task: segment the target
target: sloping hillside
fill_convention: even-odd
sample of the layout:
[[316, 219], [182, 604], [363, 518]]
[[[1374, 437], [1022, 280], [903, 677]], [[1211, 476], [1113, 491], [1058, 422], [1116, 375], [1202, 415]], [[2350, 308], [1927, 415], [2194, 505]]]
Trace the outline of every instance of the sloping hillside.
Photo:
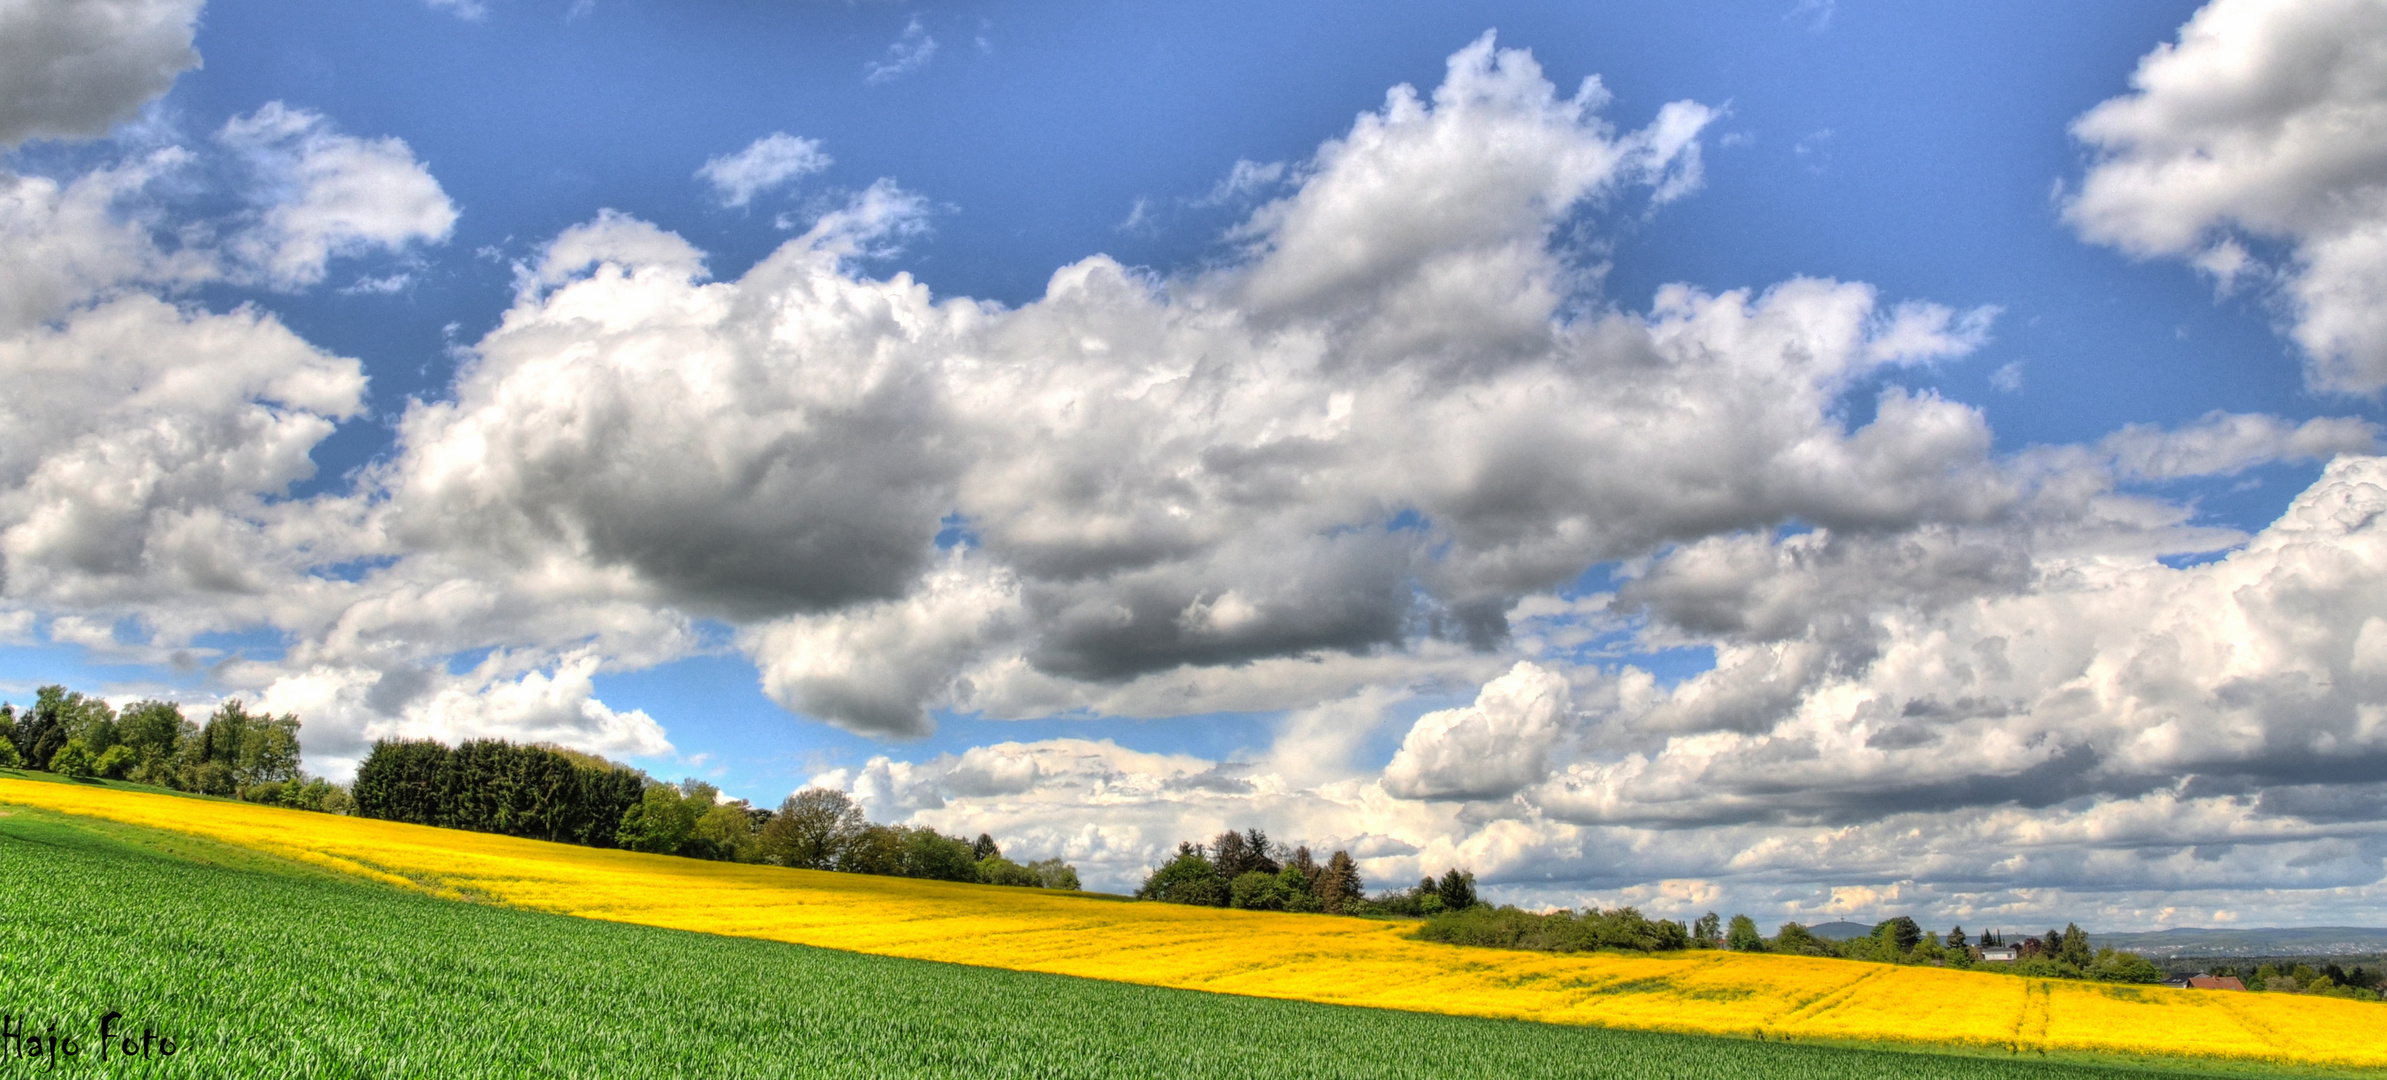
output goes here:
[[2188, 1055], [2245, 1062], [2372, 1067], [2387, 1064], [2387, 1048], [2374, 1037], [2387, 1008], [2344, 1001], [2093, 985], [1828, 960], [1707, 952], [1652, 956], [1534, 954], [1448, 947], [1409, 940], [1399, 923], [1138, 904], [1063, 894], [703, 862], [80, 785], [0, 780], [0, 800], [196, 836], [387, 884], [536, 911], [913, 958], [1241, 995], [1573, 1024], [1807, 1040], [1856, 1040], [1955, 1045], [1984, 1051]]

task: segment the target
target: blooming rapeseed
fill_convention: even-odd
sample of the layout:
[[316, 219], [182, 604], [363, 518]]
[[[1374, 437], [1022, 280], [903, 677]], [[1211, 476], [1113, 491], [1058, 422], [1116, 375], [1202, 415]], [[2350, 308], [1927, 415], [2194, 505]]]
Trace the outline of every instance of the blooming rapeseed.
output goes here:
[[1994, 1049], [2208, 1056], [2347, 1066], [2387, 1066], [2387, 1042], [2376, 1038], [2387, 1007], [2344, 1000], [2041, 980], [1932, 968], [1708, 951], [1656, 955], [1550, 954], [1459, 947], [1412, 941], [1400, 923], [1127, 902], [1083, 895], [707, 862], [232, 803], [83, 786], [0, 779], [0, 800], [197, 835], [399, 885], [570, 915], [880, 954], [1206, 991], [1397, 1009], [1696, 1033], [1942, 1044]]

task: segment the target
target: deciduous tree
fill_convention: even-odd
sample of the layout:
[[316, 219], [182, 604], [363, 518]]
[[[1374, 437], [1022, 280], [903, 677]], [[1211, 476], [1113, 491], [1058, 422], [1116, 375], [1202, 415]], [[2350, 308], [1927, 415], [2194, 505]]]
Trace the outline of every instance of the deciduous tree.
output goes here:
[[901, 875], [901, 849], [903, 837], [898, 829], [866, 822], [848, 844], [840, 850], [835, 869], [844, 872], [897, 876]]
[[1736, 951], [1764, 951], [1765, 942], [1752, 918], [1742, 914], [1731, 916], [1725, 942], [1729, 948]]
[[742, 800], [727, 803], [718, 803], [697, 816], [691, 839], [699, 856], [727, 861], [756, 862], [758, 841], [749, 808]]
[[1900, 955], [1911, 952], [1920, 942], [1924, 933], [1918, 923], [1910, 917], [1902, 915], [1883, 921], [1875, 926], [1872, 936], [1877, 942]]
[[1827, 945], [1802, 924], [1792, 921], [1781, 924], [1769, 950], [1796, 955], [1812, 955], [1829, 952]]
[[619, 846], [635, 851], [663, 854], [676, 854], [692, 835], [698, 814], [676, 787], [658, 782], [647, 786], [639, 803], [631, 807], [622, 819], [616, 835]]
[[803, 869], [836, 870], [846, 849], [855, 843], [868, 824], [862, 811], [844, 792], [826, 788], [809, 788], [789, 796], [762, 832], [760, 849], [764, 858], [779, 865]]
[[1151, 873], [1140, 886], [1136, 894], [1138, 898], [1201, 906], [1223, 906], [1231, 899], [1228, 885], [1202, 847], [1182, 841], [1175, 856]]
[[2075, 924], [2068, 923], [2062, 935], [2061, 944], [2054, 949], [2056, 959], [2085, 971], [2095, 963], [2095, 956], [2089, 936]]
[[946, 836], [931, 829], [904, 829], [900, 861], [902, 876], [922, 879], [973, 882], [978, 880], [978, 865], [969, 842]]
[[1081, 891], [1082, 887], [1074, 867], [1065, 864], [1061, 858], [1054, 857], [1026, 864], [1037, 876], [1041, 887], [1052, 890], [1071, 891]]

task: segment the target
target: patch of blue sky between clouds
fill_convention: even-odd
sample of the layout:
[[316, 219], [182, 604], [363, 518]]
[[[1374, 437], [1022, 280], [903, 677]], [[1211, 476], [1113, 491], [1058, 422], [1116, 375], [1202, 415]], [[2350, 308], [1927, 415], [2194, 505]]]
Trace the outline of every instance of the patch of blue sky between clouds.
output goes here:
[[0, 646], [0, 701], [22, 707], [33, 701], [40, 686], [59, 685], [112, 700], [148, 698], [198, 702], [212, 701], [224, 693], [219, 683], [211, 677], [212, 661], [222, 659], [223, 652], [199, 649], [181, 650], [189, 662], [176, 665], [171, 657], [127, 656], [120, 662], [110, 662], [109, 656], [81, 645], [48, 643]]

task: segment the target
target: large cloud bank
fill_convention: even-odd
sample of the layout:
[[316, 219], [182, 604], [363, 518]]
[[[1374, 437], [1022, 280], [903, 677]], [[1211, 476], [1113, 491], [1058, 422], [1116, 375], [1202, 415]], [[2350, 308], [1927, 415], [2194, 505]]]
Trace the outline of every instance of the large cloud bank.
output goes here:
[[[176, 298], [204, 281], [299, 291], [445, 241], [459, 212], [406, 145], [275, 103], [231, 121], [211, 139], [65, 178], [12, 177], [0, 198], [0, 379], [34, 390], [2, 399], [0, 530], [0, 623], [145, 663], [213, 663], [221, 685], [307, 716], [311, 766], [338, 774], [383, 734], [512, 735], [631, 755], [671, 751], [656, 719], [597, 700], [595, 676], [689, 656], [719, 625], [791, 712], [874, 736], [920, 735], [946, 710], [996, 717], [1282, 713], [1276, 742], [1224, 761], [1133, 752], [1097, 738], [982, 747], [922, 762], [885, 757], [831, 776], [881, 813], [1002, 836], [1019, 852], [1066, 855], [1118, 887], [1180, 839], [1238, 823], [1350, 847], [1379, 883], [1468, 864], [1516, 898], [1863, 913], [1897, 902], [1984, 920], [2049, 908], [2149, 922], [2255, 885], [2296, 890], [2286, 906], [2375, 905], [2384, 754], [2387, 473], [2368, 422], [2218, 413], [2181, 428], [2130, 427], [2093, 443], [2000, 454], [1978, 409], [1900, 385], [1900, 372], [1959, 361], [1990, 339], [1998, 315], [1811, 277], [1728, 291], [1668, 285], [1639, 308], [1608, 301], [1567, 240], [1608, 214], [1694, 197], [1709, 107], [1678, 101], [1621, 130], [1596, 79], [1568, 93], [1489, 36], [1457, 52], [1430, 94], [1398, 86], [1231, 233], [1232, 260], [1165, 277], [1096, 256], [1055, 271], [1042, 298], [1006, 308], [868, 269], [924, 228], [928, 200], [882, 180], [737, 277], [717, 280], [694, 245], [633, 215], [608, 210], [546, 243], [444, 397], [405, 406], [392, 452], [341, 492], [291, 499], [316, 444], [365, 408], [366, 374], [251, 307], [218, 313]], [[2285, 236], [2234, 202], [2168, 234], [2141, 203], [2178, 187], [2152, 149], [2172, 58], [2227, 46], [2261, 56], [2302, 22], [2265, 16], [2208, 43], [2223, 0], [2140, 69], [2141, 95], [2099, 107], [2078, 129], [2105, 150], [2069, 211], [2090, 235], [2149, 253], [2208, 252], [2224, 227]], [[2334, 458], [2287, 516], [2255, 537], [2191, 525], [2189, 509], [2136, 486]], [[778, 133], [700, 171], [722, 202], [743, 203], [827, 162], [819, 144]], [[210, 154], [272, 193], [194, 231], [154, 182]], [[1667, 687], [1624, 655], [1682, 645], [1713, 648], [1714, 669]], [[2366, 347], [2305, 341], [2324, 385], [2362, 386]], [[207, 634], [260, 628], [288, 642], [272, 660], [201, 648]], [[2322, 259], [2285, 263], [2292, 296]]]
[[[1319, 780], [1319, 728], [1382, 726], [1383, 702], [1357, 699], [1289, 718], [1277, 752], [1227, 764], [1074, 741], [990, 746], [913, 765], [885, 759], [830, 777], [884, 813], [997, 830], [1089, 864], [1115, 884], [1130, 881], [1175, 838], [1247, 821], [1351, 846], [1375, 881], [1398, 882], [1465, 864], [1524, 900], [1637, 902], [1670, 912], [1732, 903], [1812, 919], [1918, 909], [1971, 923], [2024, 922], [2056, 910], [2115, 924], [2314, 920], [2379, 904], [2387, 801], [2387, 617], [2387, 458], [2340, 457], [2280, 521], [2223, 559], [2185, 568], [2095, 552], [2037, 559], [2002, 579], [1988, 556], [1955, 557], [1952, 542], [1910, 537], [1898, 553], [1815, 532], [1782, 541], [1727, 537], [1680, 549], [1624, 591], [1663, 621], [1692, 596], [1705, 619], [1738, 612], [1714, 670], [1666, 689], [1630, 665], [1613, 675], [1575, 665], [1551, 648], [1485, 684], [1474, 703], [1420, 716], [1381, 776], [1359, 767]], [[1865, 564], [1973, 581], [1936, 594], [1859, 580]], [[1813, 613], [1793, 623], [1765, 616], [1786, 601]], [[1536, 606], [1519, 605], [1520, 637], [1537, 637]], [[1068, 808], [1100, 806], [1096, 822]]]

